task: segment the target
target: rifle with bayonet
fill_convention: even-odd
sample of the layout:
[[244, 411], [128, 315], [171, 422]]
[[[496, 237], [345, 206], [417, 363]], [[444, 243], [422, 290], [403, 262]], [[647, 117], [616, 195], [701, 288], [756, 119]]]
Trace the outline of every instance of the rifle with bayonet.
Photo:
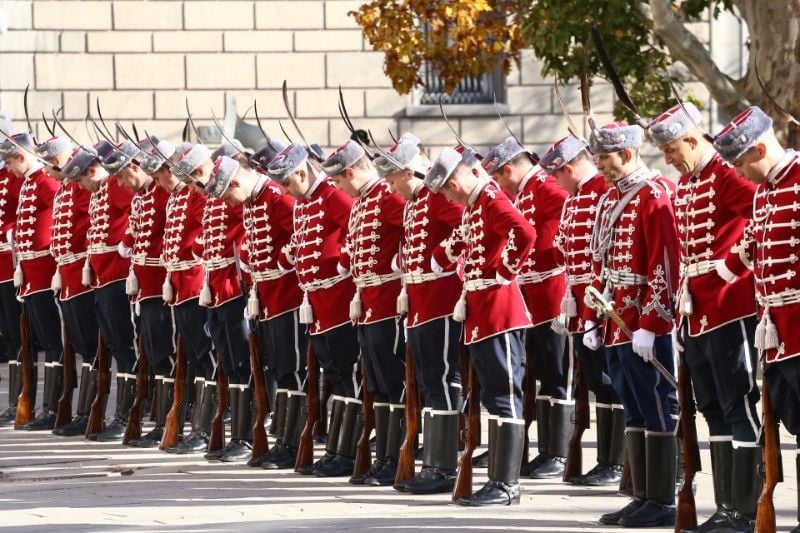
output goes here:
[[17, 407], [15, 423], [15, 429], [17, 429], [33, 420], [35, 397], [33, 401], [30, 397], [35, 385], [36, 375], [31, 352], [31, 330], [29, 318], [25, 305], [21, 305], [20, 326], [21, 352], [22, 376], [22, 386], [17, 401]]
[[405, 371], [405, 419], [406, 431], [404, 440], [399, 451], [399, 456], [394, 486], [402, 487], [415, 476], [415, 468], [414, 445], [418, 430], [418, 420], [417, 416], [418, 406], [418, 400], [413, 353], [410, 342], [406, 346]]
[[[142, 413], [148, 394], [149, 383], [150, 379], [149, 366], [144, 349], [144, 340], [141, 331], [137, 335], [137, 347], [138, 347], [136, 392], [134, 401], [128, 413], [128, 421], [122, 442], [124, 446], [131, 441], [136, 440], [141, 438], [142, 424]], [[156, 398], [151, 398], [151, 405], [155, 405], [157, 401]]]
[[684, 462], [683, 477], [681, 486], [678, 492], [678, 501], [676, 513], [675, 532], [679, 533], [684, 529], [696, 528], [697, 524], [696, 507], [693, 490], [693, 483], [696, 472], [700, 471], [701, 467], [695, 420], [696, 411], [690, 373], [684, 358], [680, 356], [679, 360], [678, 379], [679, 386], [678, 395], [680, 414], [681, 439]]
[[472, 484], [473, 472], [472, 457], [478, 444], [478, 430], [480, 419], [480, 386], [474, 362], [469, 364], [469, 375], [468, 380], [469, 392], [467, 404], [467, 432], [465, 449], [459, 461], [456, 479], [452, 496], [452, 501], [456, 502], [460, 499], [469, 497], [472, 493]]
[[361, 387], [362, 389], [362, 400], [363, 426], [361, 434], [357, 444], [356, 455], [354, 462], [353, 477], [363, 477], [370, 468], [372, 463], [371, 454], [370, 437], [375, 425], [373, 398], [371, 393], [368, 388], [368, 383], [366, 361], [362, 354], [361, 359], [362, 381]]
[[219, 360], [216, 368], [217, 376], [217, 394], [218, 400], [217, 409], [211, 423], [211, 431], [207, 449], [207, 453], [215, 452], [221, 449], [225, 446], [225, 427], [224, 418], [229, 405], [228, 384], [228, 380], [220, 360]]
[[97, 392], [91, 406], [85, 435], [87, 438], [91, 435], [98, 433], [103, 430], [107, 399], [110, 392], [110, 372], [106, 346], [102, 333], [98, 332], [97, 345], [97, 349], [95, 361], [97, 372]]
[[[187, 363], [184, 350], [183, 349], [182, 340], [179, 335], [176, 345], [175, 373], [173, 387], [173, 400], [171, 408], [167, 415], [164, 427], [164, 431], [160, 445], [160, 450], [165, 450], [178, 444], [180, 429], [183, 424], [185, 392], [186, 384]], [[198, 410], [201, 406], [195, 406]]]
[[582, 472], [582, 449], [581, 442], [584, 431], [588, 428], [590, 420], [590, 408], [589, 403], [588, 388], [584, 374], [584, 370], [580, 360], [576, 357], [575, 393], [574, 396], [575, 401], [574, 430], [569, 443], [568, 454], [566, 459], [565, 468], [562, 479], [566, 482], [570, 481], [573, 477], [580, 476]]
[[61, 333], [63, 349], [62, 352], [62, 358], [64, 377], [64, 382], [62, 394], [58, 401], [57, 411], [54, 429], [58, 429], [70, 422], [72, 418], [72, 396], [77, 384], [76, 363], [75, 353], [70, 342], [67, 328], [62, 316], [61, 325]]
[[313, 343], [309, 341], [307, 352], [307, 364], [306, 385], [307, 393], [306, 416], [306, 421], [300, 437], [295, 465], [295, 471], [300, 472], [309, 469], [313, 463], [313, 436], [315, 423], [319, 414], [319, 367], [313, 349]]
[[757, 501], [757, 506], [755, 528], [755, 533], [776, 533], [776, 522], [773, 496], [776, 485], [781, 479], [781, 462], [778, 423], [769, 391], [767, 373], [762, 371], [762, 396], [761, 400], [763, 417], [762, 424], [763, 450], [763, 467], [764, 481], [762, 491]]

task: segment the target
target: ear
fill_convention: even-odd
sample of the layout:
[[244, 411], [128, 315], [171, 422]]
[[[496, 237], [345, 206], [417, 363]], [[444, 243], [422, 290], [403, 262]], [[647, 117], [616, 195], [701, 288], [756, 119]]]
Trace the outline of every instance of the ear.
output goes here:
[[471, 170], [472, 174], [476, 177], [480, 177], [480, 174], [477, 168], [476, 167], [472, 167]]
[[762, 142], [760, 142], [756, 144], [756, 148], [758, 152], [759, 156], [759, 159], [762, 159], [766, 154], [767, 149], [765, 144]]
[[627, 149], [623, 149], [620, 153], [621, 159], [623, 164], [626, 164], [630, 162], [632, 158], [632, 154], [631, 150]]

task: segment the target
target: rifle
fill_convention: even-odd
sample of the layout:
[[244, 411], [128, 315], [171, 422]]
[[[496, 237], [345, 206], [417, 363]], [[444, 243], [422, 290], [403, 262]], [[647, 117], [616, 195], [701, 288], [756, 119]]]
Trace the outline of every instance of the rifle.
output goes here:
[[63, 350], [63, 361], [64, 383], [62, 394], [58, 401], [56, 420], [54, 425], [54, 429], [58, 429], [71, 421], [72, 417], [72, 396], [77, 383], [76, 364], [75, 353], [70, 342], [67, 328], [62, 317], [61, 331]]
[[253, 396], [255, 400], [256, 408], [256, 414], [253, 420], [252, 429], [253, 438], [252, 447], [252, 458], [257, 458], [261, 457], [267, 453], [269, 448], [269, 444], [265, 426], [265, 422], [268, 408], [267, 403], [266, 389], [264, 372], [262, 364], [258, 338], [256, 332], [254, 321], [250, 321], [249, 328], [248, 340], [250, 364], [253, 381]]
[[589, 406], [588, 387], [583, 374], [583, 367], [580, 360], [576, 357], [576, 375], [575, 400], [574, 431], [569, 443], [569, 447], [563, 477], [563, 481], [567, 482], [574, 477], [581, 475], [582, 471], [582, 449], [581, 442], [584, 431], [588, 428], [590, 419]]
[[321, 396], [321, 402], [319, 402], [319, 414], [313, 428], [313, 436], [315, 440], [327, 437], [327, 404], [332, 392], [332, 383], [329, 377], [325, 376], [323, 380]]
[[30, 394], [34, 386], [34, 365], [31, 352], [30, 343], [30, 323], [29, 318], [24, 303], [21, 307], [20, 323], [21, 347], [22, 381], [22, 386], [17, 401], [17, 407], [15, 423], [15, 430], [32, 421], [34, 412], [34, 406], [31, 401]]
[[[469, 376], [470, 368], [470, 357], [467, 348], [463, 344], [460, 346], [459, 359], [459, 365], [462, 388], [462, 397], [465, 404], [470, 392]], [[464, 451], [466, 447], [467, 425], [467, 418], [463, 406], [459, 406], [459, 428], [458, 447], [459, 451]]]
[[530, 441], [529, 433], [530, 427], [535, 419], [536, 381], [533, 365], [533, 358], [531, 354], [526, 351], [526, 365], [524, 379], [523, 411], [524, 425], [525, 426], [523, 454], [519, 472], [523, 475], [527, 475], [527, 466], [530, 461], [530, 455], [529, 451]]
[[473, 362], [469, 367], [469, 376], [468, 381], [469, 385], [468, 408], [467, 430], [465, 450], [459, 462], [457, 475], [452, 496], [452, 501], [456, 502], [460, 499], [469, 497], [472, 493], [472, 457], [475, 449], [478, 443], [478, 426], [480, 419], [480, 398], [479, 400], [480, 386], [476, 369]]
[[91, 435], [98, 433], [103, 430], [107, 397], [110, 392], [110, 373], [105, 341], [101, 333], [98, 331], [97, 350], [95, 364], [98, 371], [97, 380], [97, 392], [91, 406], [85, 435], [87, 438]]
[[[149, 365], [144, 350], [144, 341], [143, 336], [140, 332], [137, 336], [137, 343], [138, 347], [136, 395], [128, 414], [128, 421], [122, 443], [123, 445], [127, 445], [131, 441], [141, 438], [142, 424], [142, 412], [144, 403], [147, 397], [149, 381]], [[152, 404], [156, 405], [156, 399], [152, 398]]]
[[684, 467], [682, 484], [678, 493], [678, 503], [676, 513], [675, 532], [680, 533], [681, 529], [695, 528], [697, 523], [696, 507], [692, 485], [696, 472], [701, 470], [700, 455], [695, 422], [696, 411], [690, 374], [685, 361], [681, 360], [678, 372], [678, 381], [680, 386], [678, 390], [678, 396], [680, 412], [680, 423], [682, 435], [682, 444], [684, 459]]
[[763, 418], [762, 425], [763, 443], [764, 481], [762, 491], [757, 502], [755, 533], [776, 533], [776, 522], [773, 498], [774, 489], [780, 480], [780, 451], [778, 429], [778, 423], [769, 393], [766, 370], [762, 376], [762, 404]]
[[[165, 422], [164, 430], [159, 449], [164, 450], [175, 446], [178, 442], [179, 431], [183, 423], [184, 412], [183, 408], [185, 397], [186, 377], [187, 367], [185, 355], [182, 345], [182, 340], [179, 336], [176, 346], [176, 354], [173, 401]], [[195, 407], [199, 409], [200, 405]]]
[[306, 380], [307, 390], [306, 421], [300, 437], [296, 458], [295, 467], [295, 471], [299, 472], [310, 467], [313, 462], [313, 447], [314, 443], [313, 436], [315, 423], [319, 413], [319, 369], [313, 349], [312, 342], [309, 341], [307, 352], [307, 376]]
[[220, 450], [224, 447], [225, 437], [225, 425], [224, 420], [226, 411], [229, 403], [228, 386], [228, 380], [220, 361], [219, 360], [217, 368], [217, 386], [218, 402], [217, 409], [211, 423], [211, 432], [209, 436], [209, 440], [207, 452], [212, 452]]
[[356, 456], [354, 462], [353, 477], [363, 477], [370, 468], [372, 463], [371, 454], [370, 437], [371, 433], [374, 428], [374, 416], [373, 399], [368, 387], [366, 362], [362, 354], [361, 362], [362, 378], [362, 395], [363, 427], [362, 432], [357, 444]]
[[400, 449], [395, 480], [395, 485], [403, 486], [415, 476], [415, 463], [414, 444], [419, 429], [417, 416], [418, 402], [413, 354], [410, 343], [406, 343], [405, 375], [405, 411], [406, 431], [404, 441]]

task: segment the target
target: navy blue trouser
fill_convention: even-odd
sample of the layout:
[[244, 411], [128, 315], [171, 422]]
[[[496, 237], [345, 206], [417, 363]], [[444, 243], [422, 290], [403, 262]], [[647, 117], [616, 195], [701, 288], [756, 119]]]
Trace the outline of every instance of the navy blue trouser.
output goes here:
[[208, 314], [208, 322], [210, 335], [228, 380], [232, 384], [249, 384], [251, 375], [249, 356], [248, 333], [248, 325], [244, 315], [245, 301], [243, 297], [238, 297], [218, 307], [210, 308]]
[[[671, 415], [676, 408], [676, 398], [672, 387], [650, 363], [646, 362], [632, 350], [632, 342], [611, 347], [606, 347], [605, 351], [613, 387], [623, 404], [627, 427], [642, 428], [654, 432], [673, 432], [676, 424]], [[656, 336], [654, 347], [656, 357], [669, 372], [674, 375], [674, 361], [671, 335]]]
[[170, 375], [172, 371], [173, 357], [175, 350], [174, 334], [171, 311], [160, 297], [159, 297], [146, 299], [139, 302], [139, 317], [140, 333], [143, 338], [143, 345], [151, 373], [158, 375]]
[[0, 335], [2, 335], [4, 342], [4, 355], [0, 360], [16, 360], [21, 346], [20, 331], [20, 325], [21, 305], [16, 296], [16, 290], [12, 281], [0, 283]]
[[99, 328], [105, 342], [108, 351], [113, 357], [117, 364], [117, 372], [132, 373], [135, 367], [136, 359], [136, 352], [134, 346], [134, 319], [130, 303], [125, 290], [125, 279], [94, 289], [95, 305], [95, 312]]
[[357, 394], [359, 374], [358, 370], [359, 348], [356, 328], [351, 323], [347, 323], [322, 333], [311, 335], [310, 338], [316, 359], [332, 382], [332, 395], [354, 398]]
[[414, 359], [417, 384], [421, 387], [425, 395], [427, 407], [437, 410], [451, 411], [460, 407], [453, 402], [451, 387], [461, 388], [461, 376], [459, 364], [460, 339], [462, 328], [461, 324], [453, 320], [451, 316], [447, 316], [407, 329], [407, 341], [411, 347]]
[[798, 443], [800, 443], [800, 399], [800, 357], [795, 357], [779, 362], [768, 363], [765, 368], [765, 375], [767, 379], [768, 391], [775, 413], [790, 433], [798, 437]]
[[567, 347], [567, 340], [564, 335], [559, 334], [552, 330], [549, 322], [528, 329], [526, 333], [525, 347], [528, 354], [532, 355], [532, 362], [536, 377], [541, 383], [538, 396], [547, 397], [560, 400], [572, 399], [573, 395], [574, 371], [573, 361]]
[[258, 334], [261, 350], [264, 355], [263, 364], [272, 372], [278, 388], [292, 390], [302, 390], [305, 377], [306, 357], [308, 344], [307, 325], [299, 323], [299, 313], [297, 309], [268, 319], [258, 322]]
[[204, 326], [208, 320], [208, 308], [199, 305], [199, 298], [194, 298], [172, 307], [176, 335], [180, 337], [182, 349], [189, 366], [194, 368], [196, 377], [203, 377], [207, 380], [213, 380], [216, 366], [212, 349], [211, 339]]
[[75, 352], [81, 356], [84, 363], [89, 363], [93, 365], [96, 355], [99, 326], [95, 314], [95, 298], [93, 293], [90, 291], [60, 302], [61, 311], [66, 327], [70, 344]]
[[[28, 315], [31, 328], [45, 353], [45, 363], [60, 362], [62, 353], [61, 326], [59, 311], [51, 290], [45, 290], [25, 296], [23, 304]], [[34, 361], [38, 360], [38, 355], [33, 350], [31, 354]]]
[[687, 335], [688, 323], [681, 328], [684, 349], [683, 356], [690, 374], [698, 409], [707, 421], [711, 436], [732, 436], [734, 441], [753, 443], [757, 440], [760, 429], [760, 421], [756, 406], [759, 399], [759, 390], [756, 381], [757, 355], [754, 346], [754, 340], [757, 318], [752, 316], [731, 323], [695, 337]]
[[582, 334], [571, 335], [572, 340], [571, 347], [575, 354], [579, 358], [582, 368], [582, 373], [588, 389], [594, 394], [597, 403], [607, 406], [615, 405], [621, 403], [611, 383], [611, 379], [607, 367], [607, 359], [603, 349], [591, 350], [582, 343]]
[[523, 417], [522, 404], [523, 352], [524, 348], [523, 339], [524, 329], [518, 329], [496, 335], [468, 346], [471, 357], [477, 371], [481, 390], [481, 401], [491, 415], [507, 418], [519, 419]]
[[358, 326], [358, 339], [367, 372], [367, 386], [373, 397], [373, 402], [399, 404], [403, 401], [405, 366], [405, 339], [401, 321], [392, 317], [378, 322]]

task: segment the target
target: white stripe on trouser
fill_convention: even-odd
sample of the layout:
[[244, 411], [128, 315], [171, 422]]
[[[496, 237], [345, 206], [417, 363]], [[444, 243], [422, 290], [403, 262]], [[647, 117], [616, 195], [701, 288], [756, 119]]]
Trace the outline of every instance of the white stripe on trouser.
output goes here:
[[[356, 398], [360, 395], [361, 390], [357, 378], [357, 371], [359, 363], [359, 360], [363, 358], [363, 353], [360, 353], [356, 363], [353, 364], [352, 369], [351, 376], [354, 389]], [[363, 384], [363, 378], [362, 381]]]
[[170, 314], [172, 329], [172, 333], [171, 337], [172, 341], [172, 349], [173, 353], [177, 353], [177, 343], [179, 334], [176, 325], [174, 307], [170, 306]]
[[301, 359], [301, 355], [299, 351], [299, 313], [296, 309], [291, 316], [293, 316], [294, 334], [294, 344], [295, 358], [296, 358], [294, 375], [298, 389], [298, 390], [302, 390], [303, 386], [302, 380], [300, 379]]
[[754, 371], [751, 362], [751, 354], [744, 322], [741, 318], [739, 322], [742, 338], [744, 350], [745, 365], [748, 373], [749, 388], [743, 399], [744, 408], [749, 422], [753, 431], [753, 434], [758, 438], [760, 430], [751, 409], [749, 402], [748, 395], [756, 387]]
[[504, 332], [504, 339], [506, 351], [506, 362], [508, 377], [510, 406], [512, 418], [516, 419], [517, 417], [515, 403], [514, 390], [510, 343], [509, 334]]
[[653, 393], [660, 422], [662, 430], [666, 430], [666, 426], [661, 399], [658, 393], [658, 387], [662, 379], [660, 373], [659, 373], [653, 369], [656, 379], [655, 383], [653, 387]]
[[142, 354], [139, 353], [139, 347], [138, 338], [141, 333], [140, 328], [136, 328], [136, 323], [134, 317], [135, 310], [133, 305], [130, 305], [130, 318], [134, 334], [133, 345], [134, 349], [135, 357], [134, 365], [132, 371], [134, 373], [138, 372], [138, 367], [139, 359]]
[[572, 335], [569, 335], [567, 338], [569, 348], [568, 355], [567, 370], [566, 377], [567, 375], [566, 390], [566, 400], [572, 400], [573, 382], [573, 357], [575, 357], [574, 343], [574, 339]]
[[447, 403], [447, 410], [450, 411], [453, 409], [451, 402], [447, 380], [447, 376], [449, 375], [449, 363], [448, 359], [449, 345], [449, 319], [445, 317], [444, 321], [445, 325], [444, 334], [444, 342], [442, 355], [442, 359], [444, 366], [444, 371], [441, 379], [445, 400]]

